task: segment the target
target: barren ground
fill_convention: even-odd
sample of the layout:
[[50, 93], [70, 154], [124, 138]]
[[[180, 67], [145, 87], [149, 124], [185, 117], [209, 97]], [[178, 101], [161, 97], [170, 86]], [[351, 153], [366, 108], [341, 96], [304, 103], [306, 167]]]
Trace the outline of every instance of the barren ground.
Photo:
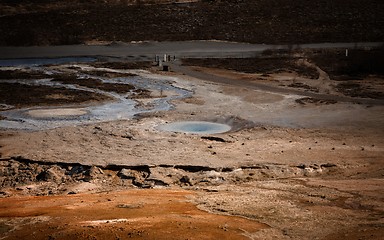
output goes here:
[[[173, 79], [173, 85], [194, 92], [191, 97], [173, 100], [174, 110], [141, 114], [132, 119], [101, 122], [33, 131], [1, 129], [0, 150], [1, 161], [0, 238], [5, 239], [18, 239], [28, 237], [36, 239], [112, 239], [218, 239], [381, 239], [384, 234], [384, 186], [383, 182], [384, 116], [382, 101], [383, 89], [381, 72], [377, 72], [335, 80], [340, 73], [321, 70], [327, 68], [308, 55], [301, 53], [292, 59], [272, 61], [274, 69], [263, 69], [264, 63], [257, 60], [238, 60], [237, 66], [248, 66], [248, 71], [230, 68], [220, 60], [211, 60], [201, 66], [201, 61], [183, 61], [195, 67], [181, 68], [192, 74], [197, 72], [212, 80], [200, 79], [176, 72], [160, 72], [154, 67], [147, 66], [148, 74]], [[69, 103], [59, 106], [57, 112], [45, 110], [51, 98], [42, 97], [45, 93], [34, 95], [27, 101], [12, 88], [8, 88], [11, 97], [2, 99], [3, 103], [11, 99], [14, 108], [24, 108], [37, 97], [40, 108], [30, 111], [30, 117], [57, 117], [81, 115], [90, 103], [74, 97]], [[181, 120], [203, 120], [230, 124], [234, 130], [223, 134], [199, 135], [158, 131], [158, 125]], [[113, 66], [122, 65], [98, 63], [104, 70], [88, 73], [107, 78], [121, 77]], [[95, 81], [84, 79], [84, 83], [72, 76], [71, 84], [118, 92], [126, 88], [111, 89]], [[359, 85], [352, 95], [337, 85], [352, 82]], [[17, 71], [2, 79], [30, 81]], [[74, 66], [60, 65], [47, 68], [65, 71], [78, 71]], [[150, 92], [135, 101], [147, 102], [159, 93]], [[73, 96], [72, 91], [64, 92], [54, 95], [59, 99]], [[270, 87], [270, 91], [254, 88], [254, 83]], [[356, 103], [367, 96], [371, 104]], [[320, 94], [319, 99], [305, 96], [309, 93]], [[224, 83], [213, 80], [222, 77], [230, 82]], [[92, 104], [98, 104], [99, 99], [92, 99]], [[377, 94], [365, 94], [368, 90]]]
[[[0, 69], [0, 126], [0, 171], [0, 239], [282, 239], [381, 239], [384, 234], [384, 121], [383, 49], [351, 49], [345, 57], [345, 49], [331, 50], [291, 51], [299, 43], [381, 42], [384, 35], [384, 2], [379, 0], [319, 0], [309, 3], [303, 0], [213, 1], [134, 0], [50, 1], [9, 0], [0, 2], [0, 42], [4, 58], [81, 56], [83, 44], [118, 61]], [[235, 59], [185, 59], [171, 64], [171, 72], [161, 72], [149, 62], [126, 62], [122, 59], [154, 59], [144, 51], [154, 41], [213, 40], [249, 43], [288, 44], [287, 51], [265, 51], [259, 58]], [[198, 135], [160, 131], [158, 127], [163, 124], [187, 120], [201, 120], [229, 124], [233, 130], [224, 134]], [[134, 107], [145, 111], [132, 117], [119, 117], [120, 112], [111, 114], [112, 121], [86, 121], [96, 106], [113, 103], [117, 100], [136, 103]], [[48, 48], [33, 48], [20, 51], [4, 46], [67, 45], [52, 54]], [[170, 110], [146, 112], [168, 96], [174, 107]], [[8, 128], [25, 124], [32, 119], [33, 130], [20, 130]], [[191, 94], [178, 99], [178, 88]], [[192, 49], [203, 45], [189, 42], [185, 45]], [[152, 77], [150, 83], [139, 84], [146, 76]], [[164, 50], [174, 43], [168, 43], [157, 49]], [[125, 79], [139, 79], [126, 84]], [[107, 48], [96, 48], [107, 43]], [[132, 42], [124, 48], [124, 42]]]

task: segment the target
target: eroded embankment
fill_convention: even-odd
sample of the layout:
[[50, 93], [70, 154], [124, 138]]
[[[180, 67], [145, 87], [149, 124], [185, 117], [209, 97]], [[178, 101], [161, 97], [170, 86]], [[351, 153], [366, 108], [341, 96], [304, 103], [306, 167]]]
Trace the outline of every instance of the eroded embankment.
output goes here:
[[41, 162], [18, 157], [9, 159], [2, 159], [0, 162], [0, 185], [2, 189], [1, 196], [10, 196], [16, 192], [21, 194], [36, 195], [69, 194], [75, 194], [84, 191], [98, 191], [111, 189], [134, 188], [145, 188], [168, 187], [176, 186], [186, 188], [203, 188], [206, 186], [212, 186], [224, 184], [240, 184], [246, 182], [260, 180], [325, 175], [340, 170], [335, 164], [325, 163], [292, 166], [281, 164], [258, 164], [251, 166], [245, 166], [237, 168], [215, 168], [203, 166], [183, 165], [159, 165], [126, 166], [122, 165], [92, 166], [78, 164], [58, 163], [53, 163]]

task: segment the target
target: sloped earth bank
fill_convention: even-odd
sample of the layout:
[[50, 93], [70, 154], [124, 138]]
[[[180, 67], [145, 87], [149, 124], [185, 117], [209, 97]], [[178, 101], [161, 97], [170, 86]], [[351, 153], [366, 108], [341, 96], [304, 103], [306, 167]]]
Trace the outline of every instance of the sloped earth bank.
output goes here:
[[[1, 194], [0, 205], [0, 238], [7, 239], [33, 238], [38, 239], [112, 239], [219, 239], [380, 239], [384, 234], [384, 171], [383, 167], [384, 135], [384, 110], [379, 101], [374, 104], [358, 104], [353, 101], [328, 101], [306, 97], [306, 88], [300, 96], [297, 90], [289, 92], [289, 80], [314, 85], [316, 81], [291, 71], [259, 76], [253, 73], [244, 74], [227, 70], [198, 68], [197, 70], [211, 76], [223, 76], [234, 81], [247, 79], [251, 82], [260, 82], [273, 87], [268, 91], [237, 84], [228, 84], [202, 80], [173, 72], [163, 73], [164, 78], [170, 79], [173, 87], [193, 93], [189, 96], [169, 100], [173, 105], [172, 110], [143, 112], [131, 118], [57, 127], [32, 131], [24, 131], [1, 128], [0, 159]], [[233, 126], [230, 132], [212, 135], [196, 135], [161, 131], [160, 126], [172, 122], [189, 120], [223, 123]], [[316, 85], [319, 92], [338, 96], [342, 94], [330, 85]], [[153, 90], [137, 100], [144, 104], [163, 94]], [[80, 115], [82, 109], [97, 102], [70, 102]], [[374, 81], [367, 81], [372, 91], [382, 91], [378, 75]], [[61, 71], [80, 70], [79, 66], [53, 67]], [[102, 94], [108, 87], [95, 84]], [[60, 123], [60, 117], [50, 119], [42, 119]], [[272, 92], [277, 87], [288, 90]], [[46, 112], [33, 112], [32, 117]], [[123, 95], [134, 101], [132, 95]], [[163, 91], [166, 97], [171, 93]]]

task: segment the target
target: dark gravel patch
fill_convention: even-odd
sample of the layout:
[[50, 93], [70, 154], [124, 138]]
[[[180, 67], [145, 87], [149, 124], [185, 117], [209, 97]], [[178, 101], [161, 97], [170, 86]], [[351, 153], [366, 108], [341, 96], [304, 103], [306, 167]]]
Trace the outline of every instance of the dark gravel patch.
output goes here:
[[317, 104], [321, 105], [326, 104], [324, 105], [334, 104], [338, 102], [335, 100], [326, 100], [313, 98], [307, 97], [304, 98], [296, 99], [295, 102], [296, 102], [303, 105], [309, 104], [313, 104], [317, 105]]
[[5, 104], [12, 105], [18, 108], [24, 107], [35, 106], [49, 106], [66, 104], [83, 103], [94, 101], [102, 101], [111, 100], [109, 97], [99, 94], [91, 92], [69, 89], [62, 87], [52, 87], [41, 85], [28, 85], [17, 83], [0, 83], [0, 102]]
[[319, 92], [319, 89], [315, 88], [303, 83], [297, 82], [298, 83], [293, 83], [288, 85], [288, 87], [297, 88], [299, 88], [315, 92]]
[[348, 56], [346, 56], [346, 49], [330, 50], [324, 50], [317, 52], [313, 52], [310, 57], [311, 61], [312, 61], [322, 69], [327, 72], [332, 80], [353, 80], [362, 79], [367, 76], [372, 75], [384, 76], [384, 47], [379, 48], [369, 49], [348, 49]]
[[336, 87], [337, 90], [347, 96], [365, 98], [380, 99], [384, 99], [384, 93], [370, 89], [369, 87], [366, 87], [359, 83], [349, 82], [341, 82], [343, 83], [339, 83]]
[[110, 78], [128, 77], [137, 76], [136, 74], [124, 73], [115, 72], [105, 71], [99, 71], [101, 70], [93, 71], [82, 71], [80, 70], [77, 72], [82, 73], [89, 74], [95, 76]]
[[130, 84], [116, 83], [108, 83], [104, 82], [99, 79], [91, 78], [79, 78], [75, 75], [57, 75], [52, 81], [60, 82], [64, 84], [72, 84], [100, 90], [108, 92], [113, 92], [121, 94], [130, 93], [130, 96], [127, 98], [133, 99], [150, 98], [151, 92], [150, 90], [138, 88]]
[[260, 73], [267, 74], [283, 72], [295, 72], [302, 76], [307, 77], [313, 79], [317, 79], [319, 75], [316, 69], [301, 64], [297, 64], [296, 61], [298, 59], [291, 57], [271, 57], [249, 58], [245, 58], [209, 59], [183, 59], [183, 65], [194, 66], [200, 66], [205, 67], [225, 69], [248, 73]]
[[147, 69], [151, 67], [152, 67], [152, 62], [148, 61], [141, 61], [129, 62], [125, 61], [123, 62], [100, 62], [90, 63], [89, 65], [99, 68], [121, 69]]
[[51, 77], [51, 76], [42, 72], [36, 71], [30, 71], [12, 70], [0, 70], [0, 79], [40, 79], [47, 78]]
[[56, 76], [52, 81], [60, 82], [66, 84], [73, 84], [90, 88], [99, 89], [104, 91], [120, 93], [126, 93], [130, 91], [135, 89], [136, 88], [132, 85], [128, 84], [110, 83], [105, 83], [102, 81], [98, 79], [90, 78], [81, 78], [81, 79], [76, 76], [72, 75], [59, 75], [61, 76]]

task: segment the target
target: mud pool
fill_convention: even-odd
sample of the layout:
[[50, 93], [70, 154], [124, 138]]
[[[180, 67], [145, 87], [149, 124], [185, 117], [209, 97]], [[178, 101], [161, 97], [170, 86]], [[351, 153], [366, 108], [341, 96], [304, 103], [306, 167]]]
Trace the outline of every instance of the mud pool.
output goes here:
[[[6, 128], [32, 130], [49, 129], [58, 127], [85, 124], [97, 122], [129, 119], [137, 114], [160, 111], [166, 111], [172, 108], [170, 101], [190, 96], [192, 92], [173, 85], [174, 78], [153, 74], [147, 71], [141, 70], [120, 70], [104, 68], [96, 68], [83, 65], [62, 65], [53, 69], [52, 68], [41, 66], [33, 66], [34, 70], [45, 72], [47, 74], [68, 73], [68, 71], [77, 71], [72, 69], [81, 69], [81, 73], [75, 73], [79, 79], [90, 77], [100, 80], [104, 83], [129, 84], [138, 89], [144, 89], [150, 91], [151, 95], [147, 99], [139, 98], [137, 99], [130, 97], [131, 92], [123, 93], [118, 93], [111, 91], [105, 91], [100, 89], [53, 81], [49, 78], [45, 79], [20, 79], [0, 80], [0, 82], [16, 83], [28, 85], [40, 86], [45, 85], [53, 88], [58, 87], [101, 94], [109, 97], [114, 100], [108, 102], [98, 103], [86, 106], [80, 105], [73, 106], [69, 105], [53, 106], [43, 106], [28, 108], [17, 109], [13, 106], [7, 105], [2, 107], [3, 111], [0, 113], [5, 119], [0, 121], [0, 128]], [[96, 71], [127, 74], [127, 77], [116, 77], [110, 78], [91, 75]]]

